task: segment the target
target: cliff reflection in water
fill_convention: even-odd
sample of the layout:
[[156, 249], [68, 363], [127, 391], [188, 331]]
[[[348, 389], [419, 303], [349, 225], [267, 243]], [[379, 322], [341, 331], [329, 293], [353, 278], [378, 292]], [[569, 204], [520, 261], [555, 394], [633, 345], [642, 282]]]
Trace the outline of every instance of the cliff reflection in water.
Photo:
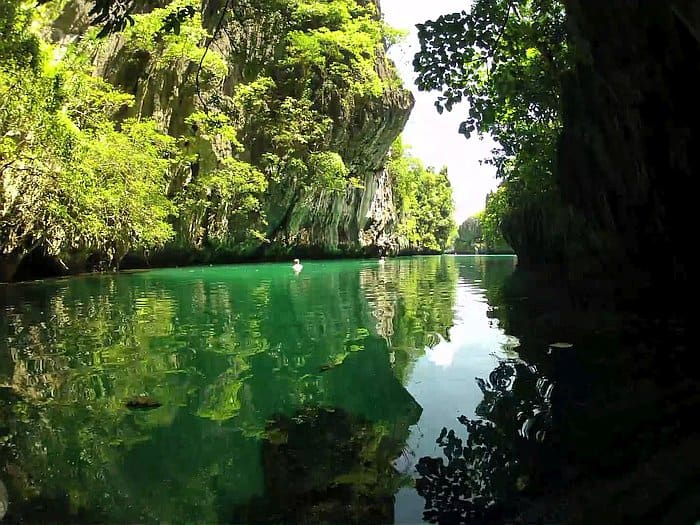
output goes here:
[[[598, 302], [592, 296], [582, 303], [573, 301], [566, 290], [553, 288], [517, 272], [505, 286], [486, 287], [493, 315], [508, 332], [519, 337], [518, 357], [502, 358], [488, 377], [476, 378], [483, 395], [474, 419], [463, 415], [435, 436], [441, 455], [421, 457], [417, 464], [417, 490], [425, 501], [424, 519], [433, 523], [450, 524], [550, 523], [555, 524], [692, 524], [700, 518], [700, 440], [695, 419], [700, 398], [698, 380], [684, 321], [688, 312], [672, 312], [673, 304], [642, 308], [641, 303], [613, 306], [613, 302]], [[574, 349], [548, 348], [555, 341], [571, 341]]]
[[365, 268], [360, 272], [361, 284], [373, 316], [376, 320], [375, 329], [377, 334], [383, 337], [390, 350], [390, 358], [395, 364], [397, 373], [404, 383], [413, 362], [442, 339], [450, 339], [450, 329], [454, 324], [457, 281], [459, 276], [459, 266], [454, 258], [443, 257], [401, 259], [399, 263]]
[[[4, 287], [0, 306], [0, 476], [8, 490], [10, 505], [4, 523], [79, 522], [296, 522], [393, 520], [393, 494], [410, 480], [392, 467], [422, 410], [400, 382], [413, 358], [439, 337], [447, 337], [453, 318], [456, 265], [443, 258], [394, 261], [385, 268], [357, 263], [307, 263], [302, 274], [294, 276], [285, 265], [185, 269], [80, 278]], [[152, 411], [129, 411], [125, 401], [144, 393], [164, 405]]]
[[[503, 286], [513, 269], [513, 259], [431, 257], [391, 260], [381, 266], [372, 261], [307, 262], [298, 276], [283, 264], [173, 270], [80, 278], [1, 288], [0, 305], [0, 479], [7, 492], [5, 523], [152, 523], [156, 522], [235, 523], [390, 523], [394, 521], [450, 523], [692, 523], [700, 516], [698, 440], [694, 418], [699, 396], [683, 313], [636, 313], [605, 303], [573, 303], [566, 294], [516, 276]], [[129, 411], [127, 401], [144, 393], [163, 405], [151, 411]], [[555, 340], [573, 343], [573, 350], [547, 350]], [[449, 359], [435, 358], [442, 351], [452, 352]]]

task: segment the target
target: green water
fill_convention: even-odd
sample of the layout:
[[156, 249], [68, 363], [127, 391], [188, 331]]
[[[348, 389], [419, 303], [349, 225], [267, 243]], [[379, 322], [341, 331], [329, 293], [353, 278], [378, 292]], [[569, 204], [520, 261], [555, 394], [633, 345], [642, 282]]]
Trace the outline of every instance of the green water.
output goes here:
[[[306, 262], [298, 275], [286, 263], [175, 269], [54, 280], [0, 287], [0, 479], [8, 491], [7, 522], [114, 523], [254, 523], [259, 522], [420, 523], [425, 502], [415, 489], [417, 459], [440, 452], [434, 438], [462, 414], [472, 415], [484, 396], [474, 378], [486, 376], [515, 345], [489, 313], [489, 296], [514, 269], [514, 257], [442, 257], [391, 259], [383, 266], [374, 261]], [[127, 401], [144, 395], [163, 406], [150, 410], [129, 410]]]

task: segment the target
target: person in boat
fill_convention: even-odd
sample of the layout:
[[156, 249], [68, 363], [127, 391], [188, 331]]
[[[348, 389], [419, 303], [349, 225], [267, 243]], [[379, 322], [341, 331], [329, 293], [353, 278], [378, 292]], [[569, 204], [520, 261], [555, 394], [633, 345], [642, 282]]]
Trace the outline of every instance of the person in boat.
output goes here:
[[293, 260], [293, 264], [294, 263], [292, 267], [293, 270], [298, 273], [299, 272], [303, 269], [303, 265], [301, 265], [300, 260], [297, 258]]
[[386, 262], [385, 257], [385, 256], [381, 255], [383, 256], [380, 256], [379, 260], [379, 264], [384, 264]]

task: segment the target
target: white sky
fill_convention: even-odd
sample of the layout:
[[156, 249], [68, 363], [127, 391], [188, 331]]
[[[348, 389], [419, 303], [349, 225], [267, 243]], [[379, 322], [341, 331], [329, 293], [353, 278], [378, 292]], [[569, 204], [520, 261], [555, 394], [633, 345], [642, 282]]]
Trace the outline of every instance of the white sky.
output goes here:
[[470, 0], [380, 0], [385, 21], [393, 27], [410, 31], [406, 40], [390, 49], [389, 54], [396, 64], [406, 87], [412, 91], [416, 99], [416, 104], [409, 121], [403, 133], [404, 143], [411, 146], [411, 154], [421, 159], [426, 166], [441, 167], [447, 165], [456, 207], [455, 217], [458, 225], [471, 215], [483, 209], [487, 193], [496, 187], [495, 169], [491, 166], [482, 165], [478, 162], [488, 157], [494, 144], [489, 138], [482, 140], [474, 135], [468, 140], [457, 131], [467, 112], [465, 105], [456, 106], [452, 111], [438, 115], [433, 103], [439, 92], [418, 92], [414, 82], [416, 76], [412, 66], [413, 56], [419, 48], [415, 24], [435, 19], [441, 15], [468, 9]]

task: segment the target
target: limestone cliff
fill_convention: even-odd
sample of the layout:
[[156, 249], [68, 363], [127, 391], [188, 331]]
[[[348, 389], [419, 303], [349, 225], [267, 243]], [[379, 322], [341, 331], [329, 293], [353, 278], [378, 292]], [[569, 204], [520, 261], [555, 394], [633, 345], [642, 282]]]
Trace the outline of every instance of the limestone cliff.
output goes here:
[[[283, 9], [276, 11], [259, 1], [236, 2], [225, 17], [219, 18], [226, 3], [220, 0], [205, 0], [199, 7], [202, 13], [190, 21], [180, 37], [195, 40], [174, 51], [165, 44], [171, 36], [155, 34], [145, 45], [138, 27], [142, 20], [137, 17], [136, 28], [99, 41], [79, 44], [81, 53], [88, 56], [96, 75], [135, 97], [135, 104], [121, 113], [121, 118], [153, 117], [168, 134], [179, 138], [189, 160], [176, 171], [167, 191], [177, 200], [182, 195], [196, 204], [184, 207], [174, 220], [175, 238], [160, 252], [131, 255], [141, 262], [144, 256], [156, 263], [236, 260], [243, 257], [278, 256], [294, 253], [317, 255], [370, 253], [398, 247], [393, 230], [396, 220], [390, 180], [384, 168], [387, 152], [407, 121], [413, 102], [410, 92], [403, 89], [381, 45], [374, 48], [374, 89], [360, 91], [319, 69], [308, 74], [280, 59], [289, 47], [290, 14]], [[307, 114], [325, 124], [316, 141], [316, 149], [337, 153], [346, 167], [345, 182], [328, 186], [294, 172], [278, 143], [285, 130], [269, 131], [271, 121], [280, 122], [277, 128], [301, 123]], [[245, 209], [232, 199], [238, 198], [237, 187], [226, 194], [205, 181], [208, 175], [225, 168], [229, 159], [249, 164], [265, 178], [261, 209]], [[88, 24], [87, 9], [82, 0], [70, 0], [51, 27], [51, 38], [65, 46], [86, 31]], [[223, 114], [230, 119], [237, 138], [209, 134], [192, 116], [203, 113]], [[139, 3], [139, 12], [147, 14], [182, 2]], [[285, 173], [276, 175], [270, 167], [271, 152], [285, 159]], [[252, 107], [246, 90], [260, 89], [265, 103]], [[215, 35], [204, 59], [200, 57], [208, 35]], [[304, 148], [296, 143], [283, 151], [297, 155]], [[300, 124], [297, 133], [302, 136], [313, 134]], [[291, 105], [296, 112], [283, 113]], [[306, 73], [306, 85], [299, 79]], [[374, 8], [376, 20], [381, 14]]]

